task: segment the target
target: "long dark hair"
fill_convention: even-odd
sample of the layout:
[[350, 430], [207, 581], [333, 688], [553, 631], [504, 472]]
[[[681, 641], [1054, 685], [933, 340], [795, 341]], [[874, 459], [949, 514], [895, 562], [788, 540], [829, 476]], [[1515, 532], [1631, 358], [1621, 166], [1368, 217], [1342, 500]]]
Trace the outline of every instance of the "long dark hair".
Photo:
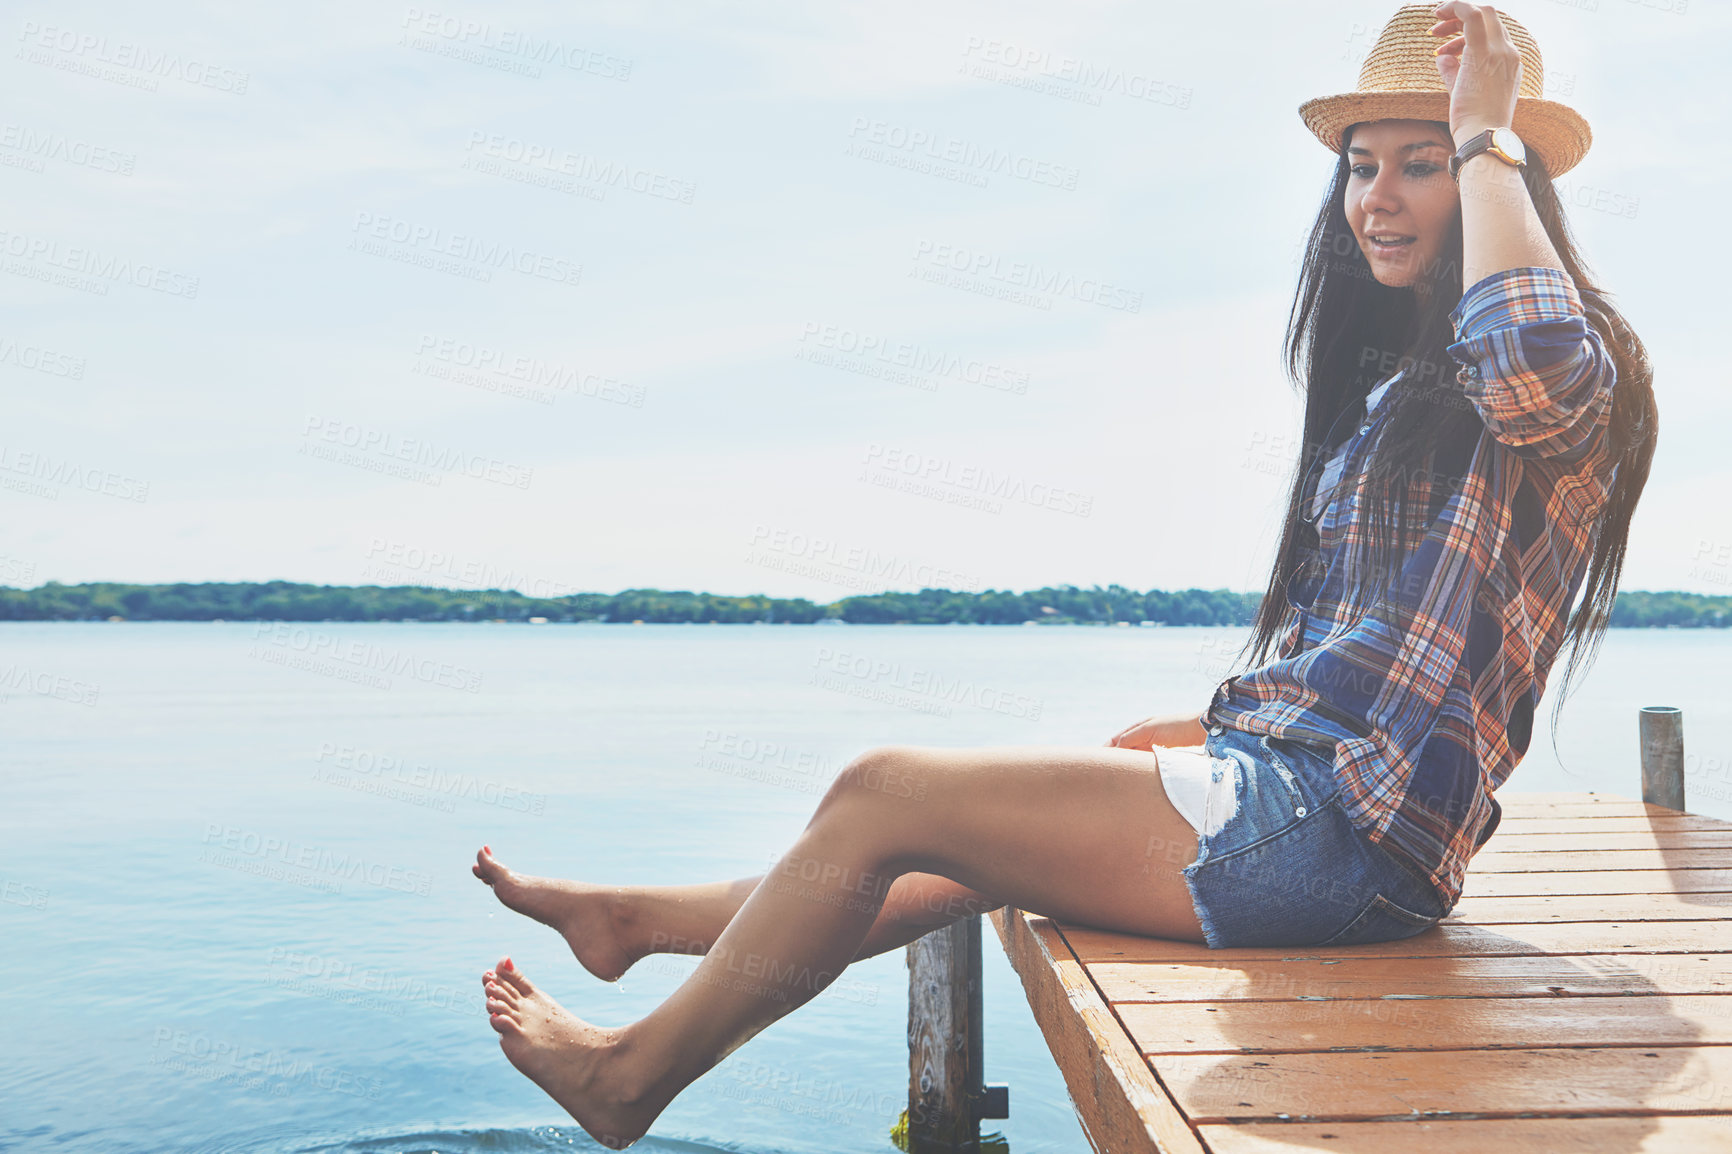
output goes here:
[[[1367, 604], [1395, 582], [1411, 537], [1423, 533], [1449, 496], [1448, 485], [1436, 485], [1430, 509], [1408, 510], [1410, 470], [1428, 469], [1433, 477], [1461, 477], [1468, 462], [1436, 460], [1438, 445], [1465, 443], [1460, 434], [1484, 427], [1478, 413], [1454, 385], [1455, 363], [1444, 350], [1455, 338], [1448, 314], [1463, 296], [1461, 214], [1457, 212], [1434, 265], [1421, 271], [1420, 290], [1386, 287], [1375, 278], [1344, 215], [1352, 126], [1345, 130], [1333, 177], [1311, 230], [1287, 329], [1286, 350], [1289, 377], [1305, 396], [1302, 452], [1295, 468], [1273, 570], [1241, 658], [1253, 669], [1268, 662], [1290, 614], [1286, 593], [1315, 534], [1299, 517], [1312, 458], [1333, 448], [1323, 442], [1338, 417], [1399, 366], [1408, 372], [1380, 403], [1386, 415], [1369, 457], [1363, 541], [1343, 561], [1345, 597], [1350, 605]], [[1650, 363], [1642, 342], [1593, 282], [1569, 229], [1544, 160], [1530, 149], [1522, 177], [1543, 227], [1617, 367], [1609, 435], [1615, 469], [1608, 499], [1598, 515], [1579, 605], [1565, 626], [1572, 653], [1563, 678], [1566, 688], [1582, 657], [1591, 666], [1607, 626], [1625, 556], [1631, 518], [1648, 477], [1657, 424]], [[1566, 689], [1552, 718], [1555, 749], [1557, 717]]]

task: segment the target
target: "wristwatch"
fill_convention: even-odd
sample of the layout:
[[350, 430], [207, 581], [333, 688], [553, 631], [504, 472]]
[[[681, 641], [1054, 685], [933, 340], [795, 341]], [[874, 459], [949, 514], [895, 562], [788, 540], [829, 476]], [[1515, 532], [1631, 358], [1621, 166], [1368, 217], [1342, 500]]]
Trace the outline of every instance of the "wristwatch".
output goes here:
[[1519, 137], [1508, 127], [1487, 129], [1465, 141], [1449, 159], [1449, 168], [1452, 178], [1459, 182], [1459, 170], [1466, 161], [1482, 152], [1486, 152], [1514, 167], [1525, 167], [1526, 159], [1525, 147]]

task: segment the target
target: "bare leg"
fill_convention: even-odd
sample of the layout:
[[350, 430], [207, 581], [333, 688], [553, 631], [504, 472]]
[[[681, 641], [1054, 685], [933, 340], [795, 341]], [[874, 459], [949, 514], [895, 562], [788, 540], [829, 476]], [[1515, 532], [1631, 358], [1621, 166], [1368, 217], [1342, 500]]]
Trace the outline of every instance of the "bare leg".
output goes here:
[[[471, 871], [493, 889], [503, 904], [561, 932], [577, 959], [596, 977], [613, 982], [641, 958], [652, 953], [705, 954], [762, 879], [762, 875], [722, 882], [672, 886], [607, 886], [519, 874], [500, 863], [485, 846]], [[985, 912], [1004, 904], [938, 875], [910, 873], [894, 879], [880, 913], [854, 961], [870, 957], [904, 945], [963, 916]]]
[[863, 754], [838, 778], [793, 846], [759, 883], [685, 982], [643, 1019], [622, 1028], [596, 1028], [570, 1015], [506, 963], [484, 977], [491, 1022], [508, 1057], [601, 1142], [616, 1149], [639, 1138], [677, 1093], [762, 1029], [817, 994], [856, 957], [875, 923], [894, 879], [912, 872], [934, 873], [1025, 910], [1104, 928], [1201, 942], [1202, 935], [1179, 868], [1194, 858], [1196, 835], [1164, 796], [1152, 753], [1115, 747], [998, 747], [969, 749], [888, 745]]

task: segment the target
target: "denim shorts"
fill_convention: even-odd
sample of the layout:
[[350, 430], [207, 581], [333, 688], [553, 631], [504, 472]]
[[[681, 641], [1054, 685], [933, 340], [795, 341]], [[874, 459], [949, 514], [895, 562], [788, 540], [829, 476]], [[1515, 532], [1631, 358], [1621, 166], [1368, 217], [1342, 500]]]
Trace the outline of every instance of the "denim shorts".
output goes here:
[[1213, 835], [1199, 835], [1197, 859], [1182, 870], [1209, 948], [1261, 946], [1297, 947], [1342, 946], [1398, 940], [1423, 932], [1448, 914], [1433, 885], [1414, 868], [1377, 847], [1348, 820], [1334, 773], [1333, 748], [1225, 728], [1205, 736], [1205, 752], [1237, 769], [1236, 810]]

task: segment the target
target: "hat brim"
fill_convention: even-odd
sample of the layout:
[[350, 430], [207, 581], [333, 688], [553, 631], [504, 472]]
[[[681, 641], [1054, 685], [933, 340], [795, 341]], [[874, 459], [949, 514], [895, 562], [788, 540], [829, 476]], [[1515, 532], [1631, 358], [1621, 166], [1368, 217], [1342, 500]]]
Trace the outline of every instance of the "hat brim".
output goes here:
[[[1416, 119], [1449, 122], [1449, 93], [1439, 92], [1354, 92], [1314, 98], [1300, 105], [1298, 111], [1305, 124], [1331, 153], [1339, 154], [1344, 144], [1342, 134], [1350, 125], [1381, 119]], [[1577, 165], [1591, 146], [1592, 133], [1584, 117], [1565, 104], [1537, 98], [1518, 97], [1511, 127], [1527, 149], [1537, 153], [1554, 179]]]

